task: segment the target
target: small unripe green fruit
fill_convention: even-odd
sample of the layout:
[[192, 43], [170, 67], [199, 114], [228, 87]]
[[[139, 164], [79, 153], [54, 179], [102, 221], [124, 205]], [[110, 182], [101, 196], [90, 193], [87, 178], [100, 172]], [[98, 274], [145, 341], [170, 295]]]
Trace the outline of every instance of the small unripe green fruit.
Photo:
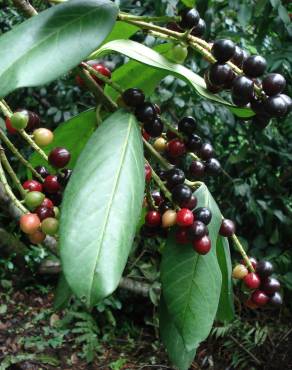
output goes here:
[[18, 129], [22, 129], [26, 128], [27, 124], [28, 124], [29, 118], [28, 114], [24, 111], [19, 111], [21, 112], [16, 112], [10, 117], [10, 121], [13, 128]]
[[43, 147], [48, 145], [51, 144], [54, 138], [54, 136], [53, 132], [45, 128], [38, 128], [40, 129], [36, 129], [33, 133], [33, 138], [35, 142], [38, 146]]
[[53, 207], [54, 212], [55, 216], [55, 218], [59, 219], [60, 215], [60, 211], [58, 207], [54, 206], [56, 207]]
[[25, 197], [25, 203], [29, 209], [33, 209], [41, 205], [45, 198], [45, 194], [42, 193], [37, 191], [33, 191], [28, 193], [27, 193]]
[[172, 57], [176, 63], [183, 63], [187, 57], [188, 53], [188, 50], [186, 46], [179, 44], [177, 44], [173, 47], [172, 52]]
[[43, 220], [41, 225], [41, 229], [45, 234], [50, 235], [52, 236], [56, 234], [58, 230], [59, 224], [58, 220], [55, 218], [50, 217]]

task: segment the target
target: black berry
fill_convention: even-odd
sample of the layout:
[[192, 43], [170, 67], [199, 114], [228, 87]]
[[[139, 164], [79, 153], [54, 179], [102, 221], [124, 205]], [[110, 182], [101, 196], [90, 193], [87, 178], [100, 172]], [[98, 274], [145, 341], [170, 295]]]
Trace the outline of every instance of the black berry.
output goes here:
[[145, 95], [144, 95], [143, 91], [137, 88], [130, 88], [123, 92], [122, 97], [123, 99], [126, 104], [127, 105], [131, 107], [136, 107], [143, 104], [145, 99]]
[[255, 78], [260, 76], [264, 73], [267, 66], [267, 63], [265, 59], [261, 56], [257, 55], [252, 55], [254, 56], [250, 56], [244, 61], [243, 66], [243, 71], [247, 76]]
[[136, 108], [135, 112], [137, 119], [143, 123], [151, 123], [155, 120], [157, 115], [155, 107], [152, 103], [148, 102], [146, 102]]
[[205, 163], [206, 168], [207, 172], [211, 174], [212, 175], [218, 175], [221, 171], [221, 166], [219, 161], [215, 158], [209, 158]]
[[235, 45], [231, 40], [225, 39], [220, 39], [215, 41], [212, 47], [211, 52], [212, 54], [219, 63], [224, 63], [231, 59], [233, 56], [235, 52]]
[[161, 135], [163, 131], [163, 124], [160, 118], [156, 117], [153, 121], [146, 122], [143, 127], [147, 134], [148, 134], [152, 137], [157, 137]]
[[261, 278], [266, 278], [272, 274], [274, 270], [273, 265], [270, 261], [262, 260], [257, 263], [256, 272]]
[[195, 134], [192, 134], [188, 136], [186, 143], [187, 148], [191, 151], [194, 152], [198, 151], [202, 146], [202, 140], [199, 136]]
[[196, 128], [197, 124], [195, 119], [191, 116], [186, 116], [188, 117], [184, 117], [179, 121], [178, 125], [178, 129], [179, 131], [188, 135], [189, 134], [193, 134]]
[[235, 232], [235, 225], [233, 221], [228, 219], [223, 219], [221, 225], [219, 232], [220, 235], [226, 237], [231, 237]]
[[278, 291], [279, 291], [281, 286], [279, 281], [275, 278], [271, 277], [267, 277], [262, 283], [260, 288], [268, 294], [272, 294]]
[[240, 68], [241, 68], [244, 60], [244, 52], [240, 47], [236, 45], [235, 47], [235, 51], [233, 56], [231, 60], [231, 62]]
[[276, 95], [270, 97], [265, 101], [264, 106], [268, 114], [269, 114], [274, 117], [280, 117], [284, 116], [287, 112], [287, 106], [286, 101], [280, 96], [282, 95]]
[[262, 84], [263, 89], [265, 93], [269, 96], [276, 95], [282, 92], [284, 89], [286, 85], [286, 81], [284, 77], [280, 74], [276, 73], [271, 73], [273, 74], [269, 74], [263, 79]]
[[200, 18], [198, 11], [194, 8], [190, 9], [186, 9], [181, 12], [180, 11], [181, 21], [178, 25], [184, 29], [190, 29], [198, 25]]
[[253, 96], [254, 88], [254, 84], [252, 80], [244, 76], [238, 76], [233, 80], [231, 94], [232, 92], [232, 98], [236, 98], [240, 99], [240, 101], [248, 103], [252, 98]]
[[208, 208], [204, 207], [199, 207], [201, 208], [197, 208], [194, 212], [194, 216], [196, 221], [200, 221], [207, 225], [209, 224], [212, 218], [212, 214], [210, 210]]
[[221, 86], [223, 86], [229, 80], [232, 75], [232, 71], [228, 64], [225, 64], [215, 63], [210, 66], [209, 73], [209, 81], [210, 81], [212, 85]]
[[191, 199], [192, 193], [191, 189], [186, 185], [184, 184], [179, 184], [173, 188], [172, 193], [173, 201], [179, 205], [182, 205], [186, 203]]
[[36, 167], [35, 168], [36, 172], [43, 178], [45, 178], [50, 175], [49, 171], [48, 170], [45, 166], [38, 166]]
[[201, 158], [206, 160], [212, 157], [214, 153], [214, 151], [213, 146], [209, 143], [204, 143], [201, 148], [199, 152], [199, 155]]
[[170, 189], [176, 186], [176, 185], [183, 184], [185, 180], [185, 175], [183, 171], [181, 169], [177, 168], [172, 168], [166, 172], [166, 176], [165, 176], [167, 181], [167, 185]]
[[292, 99], [288, 96], [284, 94], [280, 94], [280, 97], [286, 102], [287, 108], [287, 112], [288, 114], [291, 110], [292, 112]]
[[192, 225], [188, 228], [187, 233], [188, 231], [188, 237], [190, 241], [192, 241], [200, 239], [204, 236], [207, 235], [207, 229], [206, 225], [202, 222], [198, 220], [195, 220]]
[[270, 298], [269, 303], [274, 306], [277, 307], [281, 306], [283, 302], [283, 300], [280, 294], [281, 293], [275, 292]]
[[70, 178], [72, 174], [72, 170], [70, 169], [64, 169], [58, 174], [57, 179], [57, 180], [62, 187], [65, 187], [69, 181]]
[[206, 29], [206, 25], [205, 21], [201, 18], [200, 17], [198, 24], [192, 29], [191, 34], [193, 36], [198, 37], [202, 37], [205, 33]]
[[194, 161], [192, 161], [191, 164], [189, 168], [189, 172], [191, 173], [192, 177], [197, 178], [202, 178], [204, 176], [205, 170], [205, 166], [203, 162], [196, 160]]

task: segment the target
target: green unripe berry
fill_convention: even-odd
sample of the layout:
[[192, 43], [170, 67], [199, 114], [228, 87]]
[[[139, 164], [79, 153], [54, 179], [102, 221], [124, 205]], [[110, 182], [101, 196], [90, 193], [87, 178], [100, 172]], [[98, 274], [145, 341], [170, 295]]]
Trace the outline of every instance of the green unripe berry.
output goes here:
[[52, 236], [56, 234], [58, 230], [59, 224], [58, 220], [55, 218], [50, 217], [48, 218], [47, 218], [42, 221], [41, 228], [42, 232], [43, 232], [48, 235], [50, 235]]
[[53, 209], [54, 210], [55, 218], [59, 219], [60, 215], [60, 211], [58, 207], [55, 206]]
[[175, 62], [180, 64], [184, 62], [187, 57], [188, 53], [188, 49], [186, 46], [179, 44], [177, 44], [173, 47], [172, 52], [172, 57]]
[[24, 111], [19, 111], [21, 112], [16, 112], [10, 117], [10, 121], [13, 128], [18, 129], [22, 129], [26, 128], [27, 124], [28, 124], [29, 118], [28, 114]]
[[42, 193], [37, 191], [33, 191], [27, 193], [24, 200], [27, 207], [31, 210], [41, 205], [45, 198], [45, 194]]

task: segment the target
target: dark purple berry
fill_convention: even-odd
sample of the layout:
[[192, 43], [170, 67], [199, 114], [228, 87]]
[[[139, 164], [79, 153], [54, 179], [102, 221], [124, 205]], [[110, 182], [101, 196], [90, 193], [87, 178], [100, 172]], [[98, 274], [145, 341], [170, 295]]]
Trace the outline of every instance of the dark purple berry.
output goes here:
[[286, 85], [286, 81], [284, 77], [280, 74], [276, 73], [271, 73], [273, 74], [268, 74], [262, 81], [262, 86], [265, 93], [269, 96], [271, 96], [279, 94], [284, 90]]
[[144, 95], [143, 91], [137, 88], [128, 88], [122, 95], [122, 97], [124, 101], [126, 104], [127, 105], [131, 107], [135, 107], [139, 106], [143, 104], [145, 99], [145, 95]]
[[199, 37], [203, 37], [203, 36], [205, 33], [206, 29], [206, 25], [205, 21], [201, 18], [200, 17], [198, 24], [192, 29], [191, 34], [192, 36]]
[[186, 145], [189, 151], [195, 152], [199, 150], [202, 146], [202, 140], [199, 136], [195, 134], [192, 134], [188, 136], [186, 143]]
[[219, 232], [220, 235], [226, 237], [231, 237], [235, 232], [235, 225], [233, 221], [228, 219], [223, 219], [221, 225]]
[[143, 127], [147, 134], [151, 136], [152, 137], [157, 137], [161, 135], [163, 131], [163, 124], [160, 118], [156, 117], [153, 121], [146, 122]]
[[268, 114], [269, 114], [274, 117], [280, 117], [285, 116], [285, 115], [287, 112], [287, 106], [286, 101], [280, 96], [282, 95], [275, 95], [270, 97], [265, 101], [264, 106]]
[[35, 168], [36, 172], [43, 178], [45, 178], [50, 175], [49, 171], [48, 170], [45, 166], [38, 166], [36, 167]]
[[172, 193], [173, 201], [179, 205], [185, 204], [186, 203], [190, 200], [192, 196], [192, 193], [191, 188], [184, 184], [178, 184], [180, 185], [176, 185], [172, 190]]
[[271, 277], [267, 277], [266, 279], [262, 281], [261, 286], [261, 290], [265, 291], [265, 293], [270, 294], [272, 294], [278, 291], [279, 291], [281, 286], [279, 281], [275, 278]]
[[204, 176], [205, 172], [205, 167], [204, 163], [198, 160], [194, 160], [196, 161], [192, 161], [190, 166], [189, 169], [190, 174], [191, 172], [192, 177], [196, 179], [201, 178]]
[[201, 207], [194, 210], [196, 211], [192, 212], [194, 213], [194, 217], [196, 221], [200, 221], [207, 225], [209, 224], [212, 218], [212, 213], [208, 208], [204, 207]]
[[267, 62], [266, 61], [262, 56], [257, 55], [254, 55], [250, 56], [244, 61], [243, 66], [243, 72], [248, 76], [253, 78], [260, 77], [264, 73], [267, 66]]
[[57, 179], [57, 180], [62, 187], [65, 187], [69, 181], [70, 178], [72, 174], [72, 170], [70, 169], [64, 169], [58, 174]]
[[152, 103], [148, 102], [146, 102], [136, 108], [135, 112], [137, 119], [143, 123], [151, 123], [156, 119], [157, 115], [155, 107]]
[[215, 63], [210, 66], [209, 73], [209, 81], [210, 81], [212, 85], [221, 86], [225, 85], [228, 82], [232, 75], [232, 71], [229, 65], [225, 64]]
[[200, 149], [199, 151], [199, 155], [201, 158], [206, 160], [210, 158], [214, 155], [214, 151], [213, 146], [209, 143], [204, 143]]
[[186, 9], [181, 12], [180, 11], [181, 20], [179, 24], [179, 26], [183, 28], [184, 29], [191, 29], [199, 24], [200, 16], [198, 12], [195, 8], [191, 8], [193, 9]]
[[212, 47], [211, 52], [212, 54], [219, 63], [224, 63], [231, 59], [233, 56], [235, 52], [235, 45], [231, 40], [225, 39], [220, 39], [215, 41]]
[[183, 171], [181, 169], [177, 168], [172, 168], [166, 172], [166, 176], [165, 177], [167, 181], [167, 185], [170, 189], [176, 186], [176, 185], [183, 184], [185, 180], [185, 175]]
[[241, 68], [244, 60], [244, 53], [242, 49], [238, 46], [236, 44], [235, 49], [235, 51], [233, 56], [231, 60], [231, 62], [240, 68]]
[[281, 296], [279, 292], [275, 292], [270, 298], [269, 303], [274, 306], [277, 307], [281, 306], [283, 302], [282, 296]]
[[262, 278], [266, 278], [270, 276], [273, 273], [274, 269], [273, 265], [270, 261], [262, 260], [257, 263], [256, 273]]
[[206, 225], [202, 222], [198, 220], [197, 220], [193, 222], [193, 223], [187, 230], [189, 240], [192, 241], [200, 239], [204, 236], [207, 235], [207, 229]]
[[247, 103], [252, 99], [254, 90], [254, 84], [252, 80], [244, 76], [238, 76], [233, 80], [231, 92], [232, 94], [232, 98], [234, 97], [239, 99], [243, 102], [244, 101]]
[[284, 94], [280, 94], [280, 97], [286, 102], [287, 108], [287, 113], [291, 112], [292, 110], [292, 99], [288, 96]]
[[205, 163], [206, 168], [207, 172], [208, 173], [212, 175], [218, 175], [221, 171], [221, 166], [219, 161], [215, 158], [209, 158]]
[[184, 117], [179, 121], [178, 126], [178, 130], [183, 133], [187, 135], [193, 134], [196, 128], [197, 124], [195, 119], [191, 116], [186, 116], [188, 117]]

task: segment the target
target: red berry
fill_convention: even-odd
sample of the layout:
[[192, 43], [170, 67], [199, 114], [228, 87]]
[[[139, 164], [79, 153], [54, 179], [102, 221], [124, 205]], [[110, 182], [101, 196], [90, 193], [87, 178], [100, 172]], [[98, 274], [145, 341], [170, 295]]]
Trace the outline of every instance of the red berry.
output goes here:
[[252, 300], [255, 304], [259, 306], [263, 306], [268, 303], [269, 299], [268, 295], [264, 292], [260, 290], [256, 290], [252, 295]]
[[260, 285], [260, 279], [258, 275], [256, 273], [250, 272], [245, 276], [243, 280], [247, 288], [252, 289], [257, 289]]
[[[94, 69], [98, 72], [106, 77], [111, 78], [111, 71], [106, 67], [102, 64], [91, 61], [88, 61], [88, 64]], [[79, 76], [76, 76], [76, 82], [79, 86], [84, 87], [85, 85], [83, 78]], [[103, 86], [104, 84], [104, 82], [97, 77], [92, 74], [93, 79], [100, 85]]]
[[50, 175], [46, 177], [44, 181], [44, 189], [46, 193], [51, 193], [49, 194], [57, 193], [61, 188], [61, 187], [57, 179], [57, 176], [55, 175]]
[[146, 182], [150, 182], [152, 175], [152, 171], [150, 166], [148, 165], [150, 164], [145, 164], [145, 180]]
[[170, 157], [175, 158], [179, 157], [185, 154], [186, 152], [186, 147], [183, 141], [179, 139], [174, 139], [169, 142], [167, 147], [168, 149], [168, 153]]
[[147, 141], [149, 141], [151, 137], [143, 128], [142, 130], [142, 134], [143, 138]]
[[156, 227], [160, 225], [161, 223], [161, 216], [159, 212], [155, 211], [150, 211], [146, 214], [145, 218], [145, 222], [148, 226], [152, 227]]
[[35, 211], [36, 213], [40, 219], [42, 221], [47, 218], [50, 217], [55, 217], [54, 209], [53, 208], [43, 207], [45, 206], [40, 206], [35, 209]]
[[193, 249], [199, 254], [204, 255], [208, 253], [210, 251], [211, 247], [211, 242], [210, 238], [206, 235], [200, 239], [196, 240], [192, 243], [193, 245]]
[[8, 117], [7, 117], [5, 121], [6, 128], [9, 133], [12, 134], [12, 135], [17, 133], [17, 130], [12, 126], [11, 121]]
[[29, 239], [32, 244], [39, 244], [43, 242], [45, 240], [46, 236], [42, 231], [38, 230], [34, 233], [29, 235]]
[[58, 168], [62, 168], [66, 166], [69, 163], [71, 156], [70, 152], [65, 148], [59, 147], [57, 147], [51, 151], [48, 158], [49, 163], [54, 167]]
[[245, 303], [246, 306], [251, 309], [257, 309], [258, 307], [258, 305], [253, 302], [251, 298], [249, 298]]
[[194, 218], [192, 211], [186, 208], [181, 208], [177, 213], [177, 224], [180, 226], [185, 226], [185, 227], [189, 226], [193, 224]]
[[177, 243], [180, 244], [185, 244], [189, 243], [188, 235], [187, 230], [187, 228], [180, 228], [176, 231], [175, 238]]
[[42, 207], [53, 208], [54, 208], [54, 204], [53, 203], [49, 198], [45, 198], [41, 205]]
[[25, 190], [32, 191], [42, 192], [43, 188], [42, 184], [35, 180], [26, 180], [22, 185]]
[[34, 234], [39, 228], [41, 224], [39, 217], [36, 214], [30, 213], [26, 214], [25, 214], [20, 217], [20, 227], [23, 232], [27, 234]]

